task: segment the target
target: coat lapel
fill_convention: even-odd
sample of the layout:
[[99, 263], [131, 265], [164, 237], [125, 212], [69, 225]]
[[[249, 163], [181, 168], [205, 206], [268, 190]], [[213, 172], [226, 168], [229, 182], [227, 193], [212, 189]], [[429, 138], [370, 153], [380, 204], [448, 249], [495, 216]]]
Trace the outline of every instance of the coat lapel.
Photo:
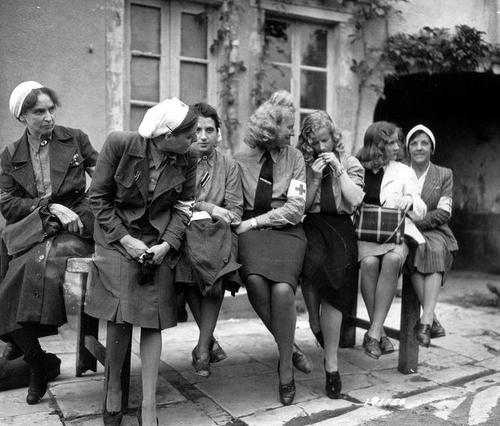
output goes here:
[[428, 206], [431, 200], [434, 190], [440, 186], [438, 172], [436, 166], [432, 163], [430, 163], [430, 166], [422, 188], [421, 197]]
[[24, 189], [30, 196], [34, 198], [38, 196], [37, 190], [35, 182], [34, 172], [30, 156], [27, 135], [27, 131], [25, 131], [24, 135], [18, 140], [16, 148], [11, 159], [12, 166], [11, 175]]
[[51, 174], [51, 178], [52, 194], [57, 194], [62, 183], [67, 173], [69, 167], [72, 162], [82, 161], [83, 160], [75, 157], [78, 153], [78, 149], [72, 136], [63, 131], [59, 127], [55, 127], [49, 149]]
[[186, 158], [183, 156], [177, 155], [175, 162], [171, 164], [167, 164], [164, 171], [161, 174], [157, 183], [153, 196], [153, 201], [158, 197], [164, 193], [174, 188], [179, 188], [179, 193], [182, 188], [178, 186], [183, 183], [186, 178], [182, 172], [181, 167], [187, 164]]

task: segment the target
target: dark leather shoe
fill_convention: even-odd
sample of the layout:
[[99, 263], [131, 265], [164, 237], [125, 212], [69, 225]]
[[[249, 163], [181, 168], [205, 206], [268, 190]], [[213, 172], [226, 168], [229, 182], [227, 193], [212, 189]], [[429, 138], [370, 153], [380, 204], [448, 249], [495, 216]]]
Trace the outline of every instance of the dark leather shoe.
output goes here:
[[279, 386], [279, 395], [281, 403], [286, 406], [286, 405], [290, 405], [293, 401], [295, 396], [296, 390], [294, 379], [289, 383], [284, 385], [280, 383]]
[[364, 336], [363, 343], [363, 347], [367, 355], [375, 359], [378, 359], [381, 355], [382, 354], [379, 341], [376, 339], [368, 335], [367, 331]]
[[325, 387], [326, 395], [331, 399], [339, 399], [341, 391], [342, 385], [340, 375], [338, 371], [333, 372], [329, 372], [325, 371], [326, 375], [326, 382]]
[[304, 373], [307, 374], [311, 373], [312, 369], [312, 363], [310, 360], [294, 342], [294, 344], [292, 357], [292, 361], [295, 368]]
[[114, 412], [108, 412], [106, 408], [104, 406], [103, 415], [103, 422], [105, 426], [120, 426], [122, 421], [123, 416], [123, 412], [122, 411]]
[[220, 345], [217, 340], [213, 337], [209, 349], [210, 363], [216, 363], [225, 360], [227, 357], [227, 355]]
[[18, 346], [13, 342], [7, 342], [3, 352], [1, 356], [7, 360], [13, 360], [18, 358], [23, 355], [23, 353], [20, 347]]
[[192, 352], [192, 364], [195, 370], [195, 374], [205, 377], [208, 377], [210, 374], [210, 365], [209, 360], [201, 360], [201, 359], [197, 357], [196, 352], [196, 347], [195, 347]]
[[392, 353], [395, 351], [394, 347], [392, 343], [387, 336], [382, 336], [379, 342], [382, 356], [383, 355], [387, 354]]
[[431, 338], [430, 332], [431, 326], [430, 324], [424, 324], [420, 323], [420, 319], [415, 325], [414, 329], [415, 337], [419, 344], [420, 345], [425, 347], [429, 347]]
[[434, 319], [432, 325], [431, 324], [430, 336], [432, 339], [436, 338], [443, 337], [447, 334], [443, 326], [441, 325], [437, 319]]
[[48, 381], [48, 372], [46, 358], [46, 353], [43, 351], [25, 358], [30, 367], [30, 380], [28, 390], [28, 394], [26, 398], [27, 403], [30, 405], [38, 404], [46, 393]]

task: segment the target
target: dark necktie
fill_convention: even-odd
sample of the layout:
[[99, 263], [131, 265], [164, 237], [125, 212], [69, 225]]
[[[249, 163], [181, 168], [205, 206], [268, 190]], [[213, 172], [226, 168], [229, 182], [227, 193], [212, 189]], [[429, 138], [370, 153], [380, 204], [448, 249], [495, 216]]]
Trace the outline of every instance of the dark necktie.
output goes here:
[[273, 163], [270, 152], [266, 151], [264, 155], [265, 159], [260, 172], [259, 179], [257, 184], [254, 205], [254, 210], [266, 212], [271, 209], [271, 205], [273, 186]]
[[321, 213], [337, 213], [333, 191], [332, 184], [332, 171], [328, 165], [323, 171], [323, 177], [321, 183], [321, 188], [320, 207]]

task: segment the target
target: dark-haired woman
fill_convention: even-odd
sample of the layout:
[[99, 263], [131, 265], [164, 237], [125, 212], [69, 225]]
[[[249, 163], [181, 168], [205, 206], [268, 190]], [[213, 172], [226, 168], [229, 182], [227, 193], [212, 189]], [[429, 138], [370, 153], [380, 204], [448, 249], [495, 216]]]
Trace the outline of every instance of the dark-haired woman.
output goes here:
[[288, 145], [293, 134], [294, 118], [291, 108], [267, 102], [260, 106], [249, 119], [245, 140], [246, 146], [233, 157], [239, 165], [244, 197], [244, 209], [243, 222], [235, 229], [239, 236], [239, 260], [242, 265], [240, 273], [252, 306], [277, 342], [280, 360], [278, 366], [280, 384], [279, 389], [280, 400], [285, 405], [291, 404], [295, 395], [295, 385], [292, 365], [294, 333], [296, 324], [295, 293], [306, 247], [306, 240], [300, 220], [304, 212], [306, 193], [304, 161], [300, 151]]
[[[397, 161], [401, 131], [394, 123], [379, 121], [369, 126], [364, 137], [364, 144], [357, 156], [365, 168], [365, 194], [364, 202], [408, 211], [408, 215], [415, 220], [424, 218], [426, 207], [421, 198], [415, 173], [411, 168]], [[399, 276], [408, 253], [408, 245], [404, 242], [400, 244], [358, 241], [358, 257], [360, 264], [362, 294], [370, 319], [370, 327], [364, 336], [363, 345], [366, 355], [378, 359], [381, 355], [393, 352], [395, 348], [385, 334], [383, 325], [394, 297]], [[408, 217], [405, 221], [405, 233], [418, 241], [422, 241], [423, 237]]]
[[91, 176], [95, 165], [97, 155], [86, 134], [79, 130], [55, 125], [55, 113], [60, 101], [53, 90], [33, 81], [27, 81], [17, 86], [10, 96], [10, 111], [26, 128], [22, 137], [4, 150], [0, 157], [0, 210], [7, 223], [2, 235], [7, 254], [2, 261], [2, 274], [0, 286], [0, 336], [9, 342], [8, 359], [24, 354], [24, 360], [30, 365], [30, 381], [27, 398], [28, 404], [37, 404], [45, 394], [48, 381], [59, 375], [60, 359], [53, 354], [45, 353], [40, 346], [38, 337], [57, 333], [57, 328], [66, 322], [66, 314], [62, 290], [67, 257], [88, 256], [93, 250], [92, 232], [93, 226], [93, 216], [86, 197], [86, 173]]
[[328, 398], [338, 399], [341, 391], [341, 380], [338, 367], [338, 351], [342, 318], [352, 313], [356, 299], [358, 280], [357, 241], [351, 216], [364, 197], [363, 186], [364, 169], [356, 158], [338, 150], [340, 138], [340, 132], [326, 111], [314, 111], [304, 118], [298, 146], [303, 153], [307, 166], [307, 186], [306, 217], [304, 221], [304, 229], [308, 240], [302, 275], [303, 280], [302, 289], [304, 293], [311, 294], [310, 299], [314, 301], [308, 308], [313, 310], [312, 316], [319, 314], [320, 329], [314, 332], [319, 342], [324, 344], [324, 365], [326, 377], [325, 390]]
[[142, 400], [138, 414], [140, 424], [151, 426], [157, 424], [156, 409], [156, 389], [161, 349], [161, 330], [175, 326], [177, 322], [177, 305], [173, 270], [179, 249], [192, 213], [196, 172], [196, 162], [187, 151], [196, 138], [197, 114], [177, 98], [166, 100], [147, 110], [137, 132], [114, 132], [109, 135], [100, 153], [89, 196], [96, 219], [94, 236], [96, 244], [94, 259], [95, 269], [86, 301], [86, 313], [107, 321], [105, 388], [103, 417], [105, 425], [120, 425], [122, 417], [122, 393], [120, 376], [126, 354], [131, 341], [132, 326], [141, 327], [140, 348], [142, 375]]
[[182, 251], [182, 256], [176, 268], [176, 281], [182, 292], [186, 290], [188, 303], [199, 329], [198, 343], [192, 352], [192, 363], [196, 374], [206, 377], [210, 376], [210, 363], [221, 361], [227, 357], [218, 342], [214, 339], [213, 335], [225, 291], [237, 292], [241, 283], [237, 271], [240, 266], [237, 262], [237, 236], [231, 230], [241, 222], [243, 198], [237, 163], [233, 160], [216, 150], [220, 136], [220, 120], [215, 108], [205, 103], [198, 103], [192, 106], [198, 115], [197, 132], [197, 142], [192, 145], [190, 151], [197, 157], [197, 180], [193, 218], [187, 230], [185, 242]]
[[411, 166], [416, 174], [422, 199], [427, 204], [427, 213], [424, 218], [414, 223], [422, 233], [425, 239], [425, 243], [412, 248], [407, 263], [412, 273], [411, 278], [413, 286], [423, 308], [423, 312], [415, 327], [415, 336], [420, 345], [428, 347], [432, 338], [445, 336], [445, 331], [435, 316], [434, 312], [441, 287], [452, 265], [455, 252], [458, 250], [458, 244], [448, 225], [452, 211], [453, 183], [453, 172], [449, 169], [435, 165], [430, 160], [436, 146], [436, 140], [431, 130], [423, 125], [417, 125], [408, 132], [406, 139], [406, 145], [410, 156]]

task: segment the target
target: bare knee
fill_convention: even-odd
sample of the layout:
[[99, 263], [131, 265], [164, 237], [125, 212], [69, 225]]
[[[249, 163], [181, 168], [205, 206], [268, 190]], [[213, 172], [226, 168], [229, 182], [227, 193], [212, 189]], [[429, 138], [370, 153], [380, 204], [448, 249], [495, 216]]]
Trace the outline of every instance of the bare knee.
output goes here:
[[378, 273], [380, 265], [380, 263], [379, 259], [375, 256], [367, 256], [361, 260], [360, 266], [361, 272], [367, 274], [371, 274]]
[[402, 266], [402, 261], [401, 256], [395, 253], [389, 252], [384, 255], [383, 260], [383, 267], [386, 268], [396, 271], [399, 275], [399, 272]]

